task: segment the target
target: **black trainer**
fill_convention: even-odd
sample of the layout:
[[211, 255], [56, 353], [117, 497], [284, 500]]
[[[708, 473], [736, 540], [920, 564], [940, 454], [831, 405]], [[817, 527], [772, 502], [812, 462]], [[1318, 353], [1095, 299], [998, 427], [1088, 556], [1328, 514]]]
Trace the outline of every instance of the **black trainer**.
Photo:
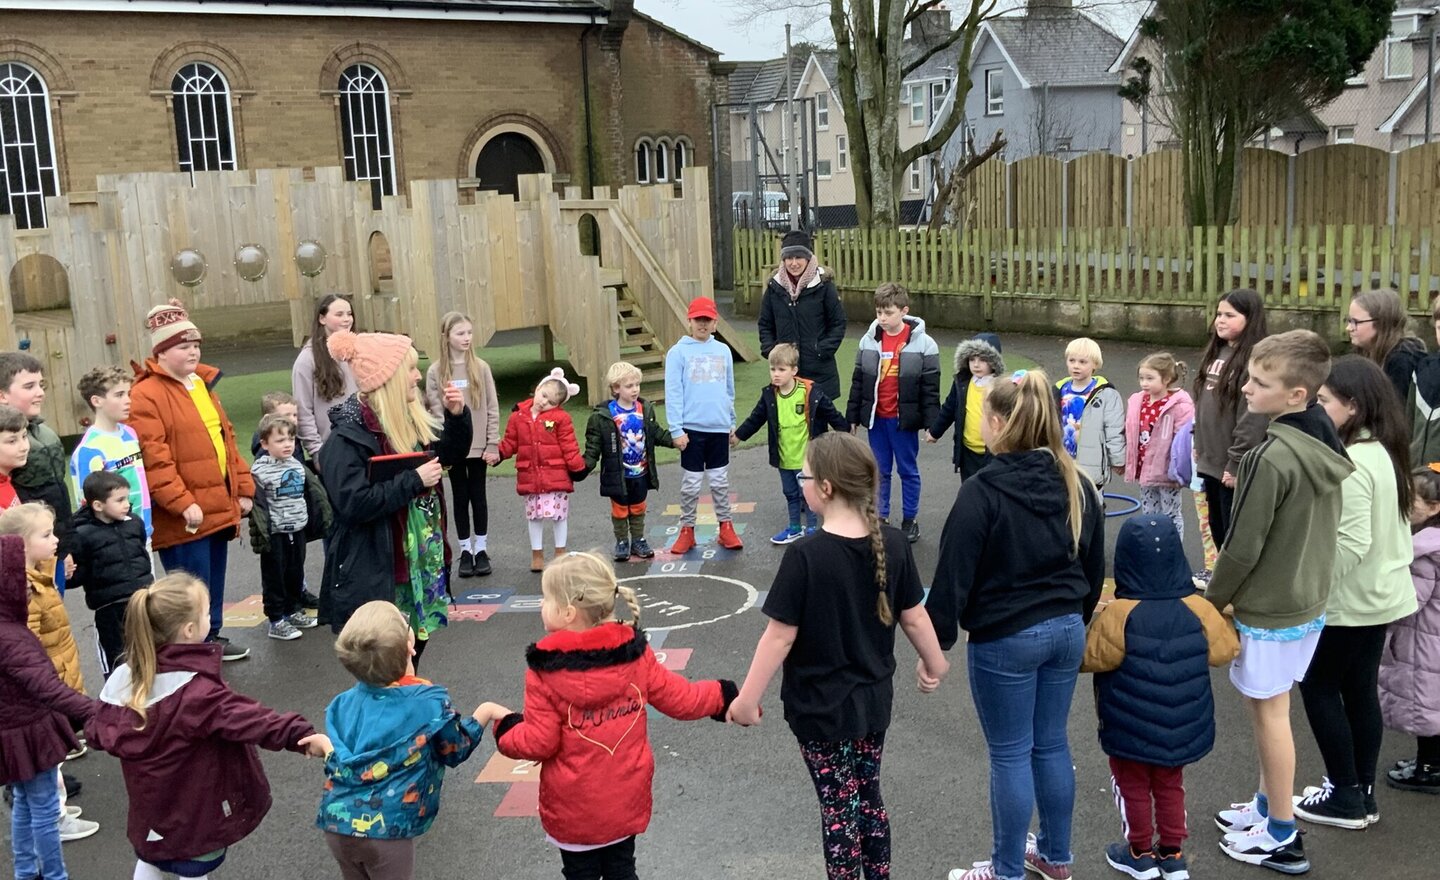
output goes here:
[[460, 558], [458, 570], [459, 577], [464, 578], [469, 578], [474, 576], [474, 557], [470, 550], [463, 550]]
[[1411, 763], [1408, 766], [1393, 768], [1386, 773], [1386, 785], [1401, 790], [1435, 795], [1440, 793], [1440, 766]]
[[475, 553], [473, 557], [473, 575], [479, 577], [484, 577], [492, 574], [492, 566], [487, 552], [482, 550]]
[[920, 529], [916, 520], [912, 519], [902, 520], [901, 528], [908, 542], [912, 544], [918, 542], [920, 535]]
[[1294, 811], [1296, 816], [1312, 823], [1353, 830], [1363, 830], [1368, 824], [1363, 792], [1358, 785], [1335, 787], [1326, 776], [1319, 787], [1307, 787], [1302, 796], [1294, 797]]
[[1362, 786], [1366, 816], [1367, 826], [1377, 823], [1380, 819], [1380, 814], [1377, 800], [1374, 795], [1374, 783]]
[[302, 589], [300, 598], [302, 607], [306, 609], [318, 609], [320, 604], [318, 597], [311, 593], [306, 589]]

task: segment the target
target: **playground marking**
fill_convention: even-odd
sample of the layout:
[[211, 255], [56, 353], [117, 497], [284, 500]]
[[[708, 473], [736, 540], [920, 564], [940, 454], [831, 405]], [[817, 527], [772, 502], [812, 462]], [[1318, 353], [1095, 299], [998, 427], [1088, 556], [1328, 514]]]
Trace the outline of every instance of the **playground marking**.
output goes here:
[[[740, 587], [745, 593], [745, 601], [735, 610], [703, 620], [693, 621], [666, 626], [649, 626], [651, 632], [676, 630], [711, 624], [733, 617], [748, 610], [756, 604], [758, 592], [753, 585], [739, 579], [706, 574], [647, 574], [620, 579], [618, 583], [631, 584], [638, 581], [652, 580], [704, 579]], [[642, 608], [653, 615], [672, 616], [691, 610], [689, 606], [651, 596], [637, 588], [637, 594]]]
[[686, 667], [693, 653], [693, 649], [685, 648], [672, 649], [655, 651], [656, 660], [666, 669], [676, 672], [683, 671]]
[[505, 601], [498, 610], [502, 612], [539, 612], [544, 597], [537, 595], [525, 595], [523, 596], [512, 596]]
[[535, 761], [514, 759], [495, 751], [475, 780], [476, 784], [489, 783], [498, 783], [539, 782], [540, 763]]
[[224, 625], [228, 627], [251, 627], [259, 625], [267, 620], [263, 610], [263, 598], [259, 595], [252, 595], [238, 601], [224, 604]]
[[502, 606], [495, 604], [485, 604], [481, 605], [460, 605], [447, 609], [448, 621], [452, 623], [462, 621], [483, 622], [502, 610]]
[[508, 589], [472, 590], [457, 594], [455, 600], [456, 605], [500, 605], [516, 593], [515, 589], [507, 588]]
[[511, 785], [493, 815], [502, 818], [524, 818], [539, 817], [539, 782], [520, 782]]

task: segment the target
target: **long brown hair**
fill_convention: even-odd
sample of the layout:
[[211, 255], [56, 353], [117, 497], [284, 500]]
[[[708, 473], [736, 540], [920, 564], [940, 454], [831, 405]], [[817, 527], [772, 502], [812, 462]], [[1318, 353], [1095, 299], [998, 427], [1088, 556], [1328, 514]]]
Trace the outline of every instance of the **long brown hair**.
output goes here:
[[1366, 349], [1356, 349], [1359, 353], [1383, 369], [1390, 354], [1403, 339], [1407, 338], [1409, 321], [1400, 295], [1392, 289], [1380, 288], [1357, 294], [1351, 302], [1365, 311], [1373, 322], [1373, 327], [1376, 335], [1372, 345]]
[[205, 584], [190, 574], [180, 572], [163, 577], [132, 595], [126, 609], [124, 621], [125, 660], [131, 671], [131, 696], [127, 705], [140, 716], [141, 722], [137, 729], [143, 729], [146, 722], [146, 705], [156, 677], [158, 647], [174, 642], [185, 624], [196, 619], [199, 611], [208, 602]]
[[1052, 384], [1043, 371], [1037, 369], [1026, 372], [1017, 378], [997, 381], [985, 397], [981, 415], [993, 414], [1006, 422], [991, 442], [991, 450], [997, 454], [1044, 449], [1051, 453], [1065, 485], [1068, 499], [1068, 519], [1072, 540], [1072, 557], [1078, 554], [1087, 500], [1094, 494], [1087, 486], [1088, 481], [1064, 447], [1059, 413], [1055, 402]]
[[[1258, 292], [1247, 288], [1231, 290], [1218, 301], [1229, 305], [1246, 319], [1246, 325], [1240, 336], [1233, 341], [1234, 353], [1223, 365], [1213, 390], [1224, 408], [1234, 407], [1240, 400], [1243, 378], [1247, 373], [1251, 351], [1256, 343], [1268, 335], [1263, 298]], [[1197, 403], [1206, 391], [1207, 375], [1210, 365], [1230, 343], [1218, 336], [1214, 329], [1212, 318], [1209, 340], [1199, 363], [1192, 391]]]
[[827, 432], [809, 442], [805, 458], [817, 486], [828, 483], [832, 494], [862, 514], [869, 532], [869, 539], [875, 562], [874, 579], [877, 589], [876, 612], [881, 623], [888, 627], [894, 624], [894, 617], [888, 594], [887, 555], [875, 504], [879, 472], [873, 453], [867, 444], [849, 433]]
[[1372, 442], [1378, 442], [1387, 452], [1394, 470], [1398, 501], [1402, 519], [1408, 523], [1412, 500], [1413, 486], [1410, 477], [1410, 428], [1406, 421], [1404, 404], [1398, 399], [1394, 386], [1380, 367], [1360, 355], [1346, 355], [1335, 359], [1323, 387], [1336, 397], [1355, 408], [1355, 415], [1337, 430], [1340, 438], [1347, 447], [1359, 442], [1368, 442], [1361, 437], [1362, 432], [1368, 431]]
[[[449, 385], [453, 377], [453, 353], [449, 345], [449, 334], [460, 324], [469, 324], [473, 332], [474, 322], [469, 316], [457, 311], [450, 311], [443, 316], [441, 322], [442, 346], [445, 352], [444, 357], [438, 359], [438, 367], [442, 399], [444, 387]], [[477, 410], [481, 403], [481, 385], [480, 362], [474, 351], [473, 336], [472, 346], [465, 354], [465, 369], [468, 386], [465, 390], [465, 398], [472, 411]]]
[[330, 400], [338, 397], [343, 393], [345, 385], [343, 373], [338, 363], [331, 355], [326, 344], [328, 334], [322, 322], [332, 304], [342, 300], [353, 307], [349, 297], [332, 291], [317, 302], [315, 318], [312, 324], [310, 343], [313, 359], [313, 378], [317, 395], [325, 400]]

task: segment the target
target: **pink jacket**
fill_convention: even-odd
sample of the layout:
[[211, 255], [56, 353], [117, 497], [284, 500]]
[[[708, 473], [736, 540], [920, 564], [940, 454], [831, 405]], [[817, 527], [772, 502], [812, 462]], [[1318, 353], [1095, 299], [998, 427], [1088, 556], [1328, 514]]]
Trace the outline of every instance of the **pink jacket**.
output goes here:
[[1141, 406], [1147, 396], [1144, 392], [1136, 392], [1128, 400], [1125, 422], [1126, 453], [1124, 475], [1126, 481], [1148, 487], [1174, 487], [1178, 485], [1168, 475], [1172, 443], [1179, 428], [1196, 417], [1192, 398], [1185, 390], [1176, 390], [1167, 399], [1152, 430], [1141, 468], [1139, 448]]
[[1419, 605], [1415, 614], [1391, 624], [1379, 672], [1379, 693], [1385, 727], [1418, 736], [1440, 736], [1440, 528], [1425, 528], [1413, 536], [1414, 556], [1410, 569]]

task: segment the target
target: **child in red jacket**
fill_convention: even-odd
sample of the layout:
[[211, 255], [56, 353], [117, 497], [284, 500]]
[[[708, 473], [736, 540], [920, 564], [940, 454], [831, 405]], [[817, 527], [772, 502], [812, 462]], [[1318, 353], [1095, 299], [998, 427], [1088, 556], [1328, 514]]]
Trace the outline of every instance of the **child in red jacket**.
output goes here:
[[297, 713], [279, 713], [229, 689], [221, 676], [221, 646], [204, 642], [209, 629], [209, 595], [204, 583], [189, 574], [168, 575], [131, 595], [126, 612], [125, 662], [113, 672], [101, 694], [99, 711], [85, 726], [91, 744], [119, 758], [130, 802], [127, 836], [139, 860], [133, 876], [138, 880], [160, 880], [167, 873], [186, 878], [204, 878], [224, 861], [228, 848], [257, 828], [271, 806], [270, 789], [255, 746], [322, 757], [331, 751], [330, 740]]
[[[494, 729], [498, 751], [509, 757], [541, 762], [539, 814], [548, 839], [560, 848], [564, 875], [623, 880], [635, 878], [635, 836], [646, 830], [651, 816], [654, 761], [648, 739], [647, 704], [676, 719], [693, 720], [708, 716], [720, 722], [738, 690], [732, 681], [692, 682], [662, 667], [639, 626], [640, 609], [634, 590], [618, 585], [611, 564], [596, 553], [578, 553], [553, 561], [543, 572], [541, 617], [549, 635], [527, 649], [525, 714], [515, 713], [493, 703], [482, 704], [475, 714], [500, 718]], [[622, 624], [613, 618], [617, 598], [624, 598], [633, 620]]]
[[556, 558], [565, 555], [568, 532], [568, 496], [574, 489], [572, 474], [583, 473], [585, 465], [570, 416], [562, 408], [565, 402], [579, 391], [578, 385], [568, 382], [562, 369], [557, 367], [536, 386], [533, 399], [521, 402], [513, 409], [497, 454], [488, 454], [487, 461], [492, 466], [509, 457], [516, 457], [517, 493], [526, 497], [526, 514], [532, 551], [531, 571], [540, 572], [545, 564], [543, 550], [544, 522], [552, 521]]

